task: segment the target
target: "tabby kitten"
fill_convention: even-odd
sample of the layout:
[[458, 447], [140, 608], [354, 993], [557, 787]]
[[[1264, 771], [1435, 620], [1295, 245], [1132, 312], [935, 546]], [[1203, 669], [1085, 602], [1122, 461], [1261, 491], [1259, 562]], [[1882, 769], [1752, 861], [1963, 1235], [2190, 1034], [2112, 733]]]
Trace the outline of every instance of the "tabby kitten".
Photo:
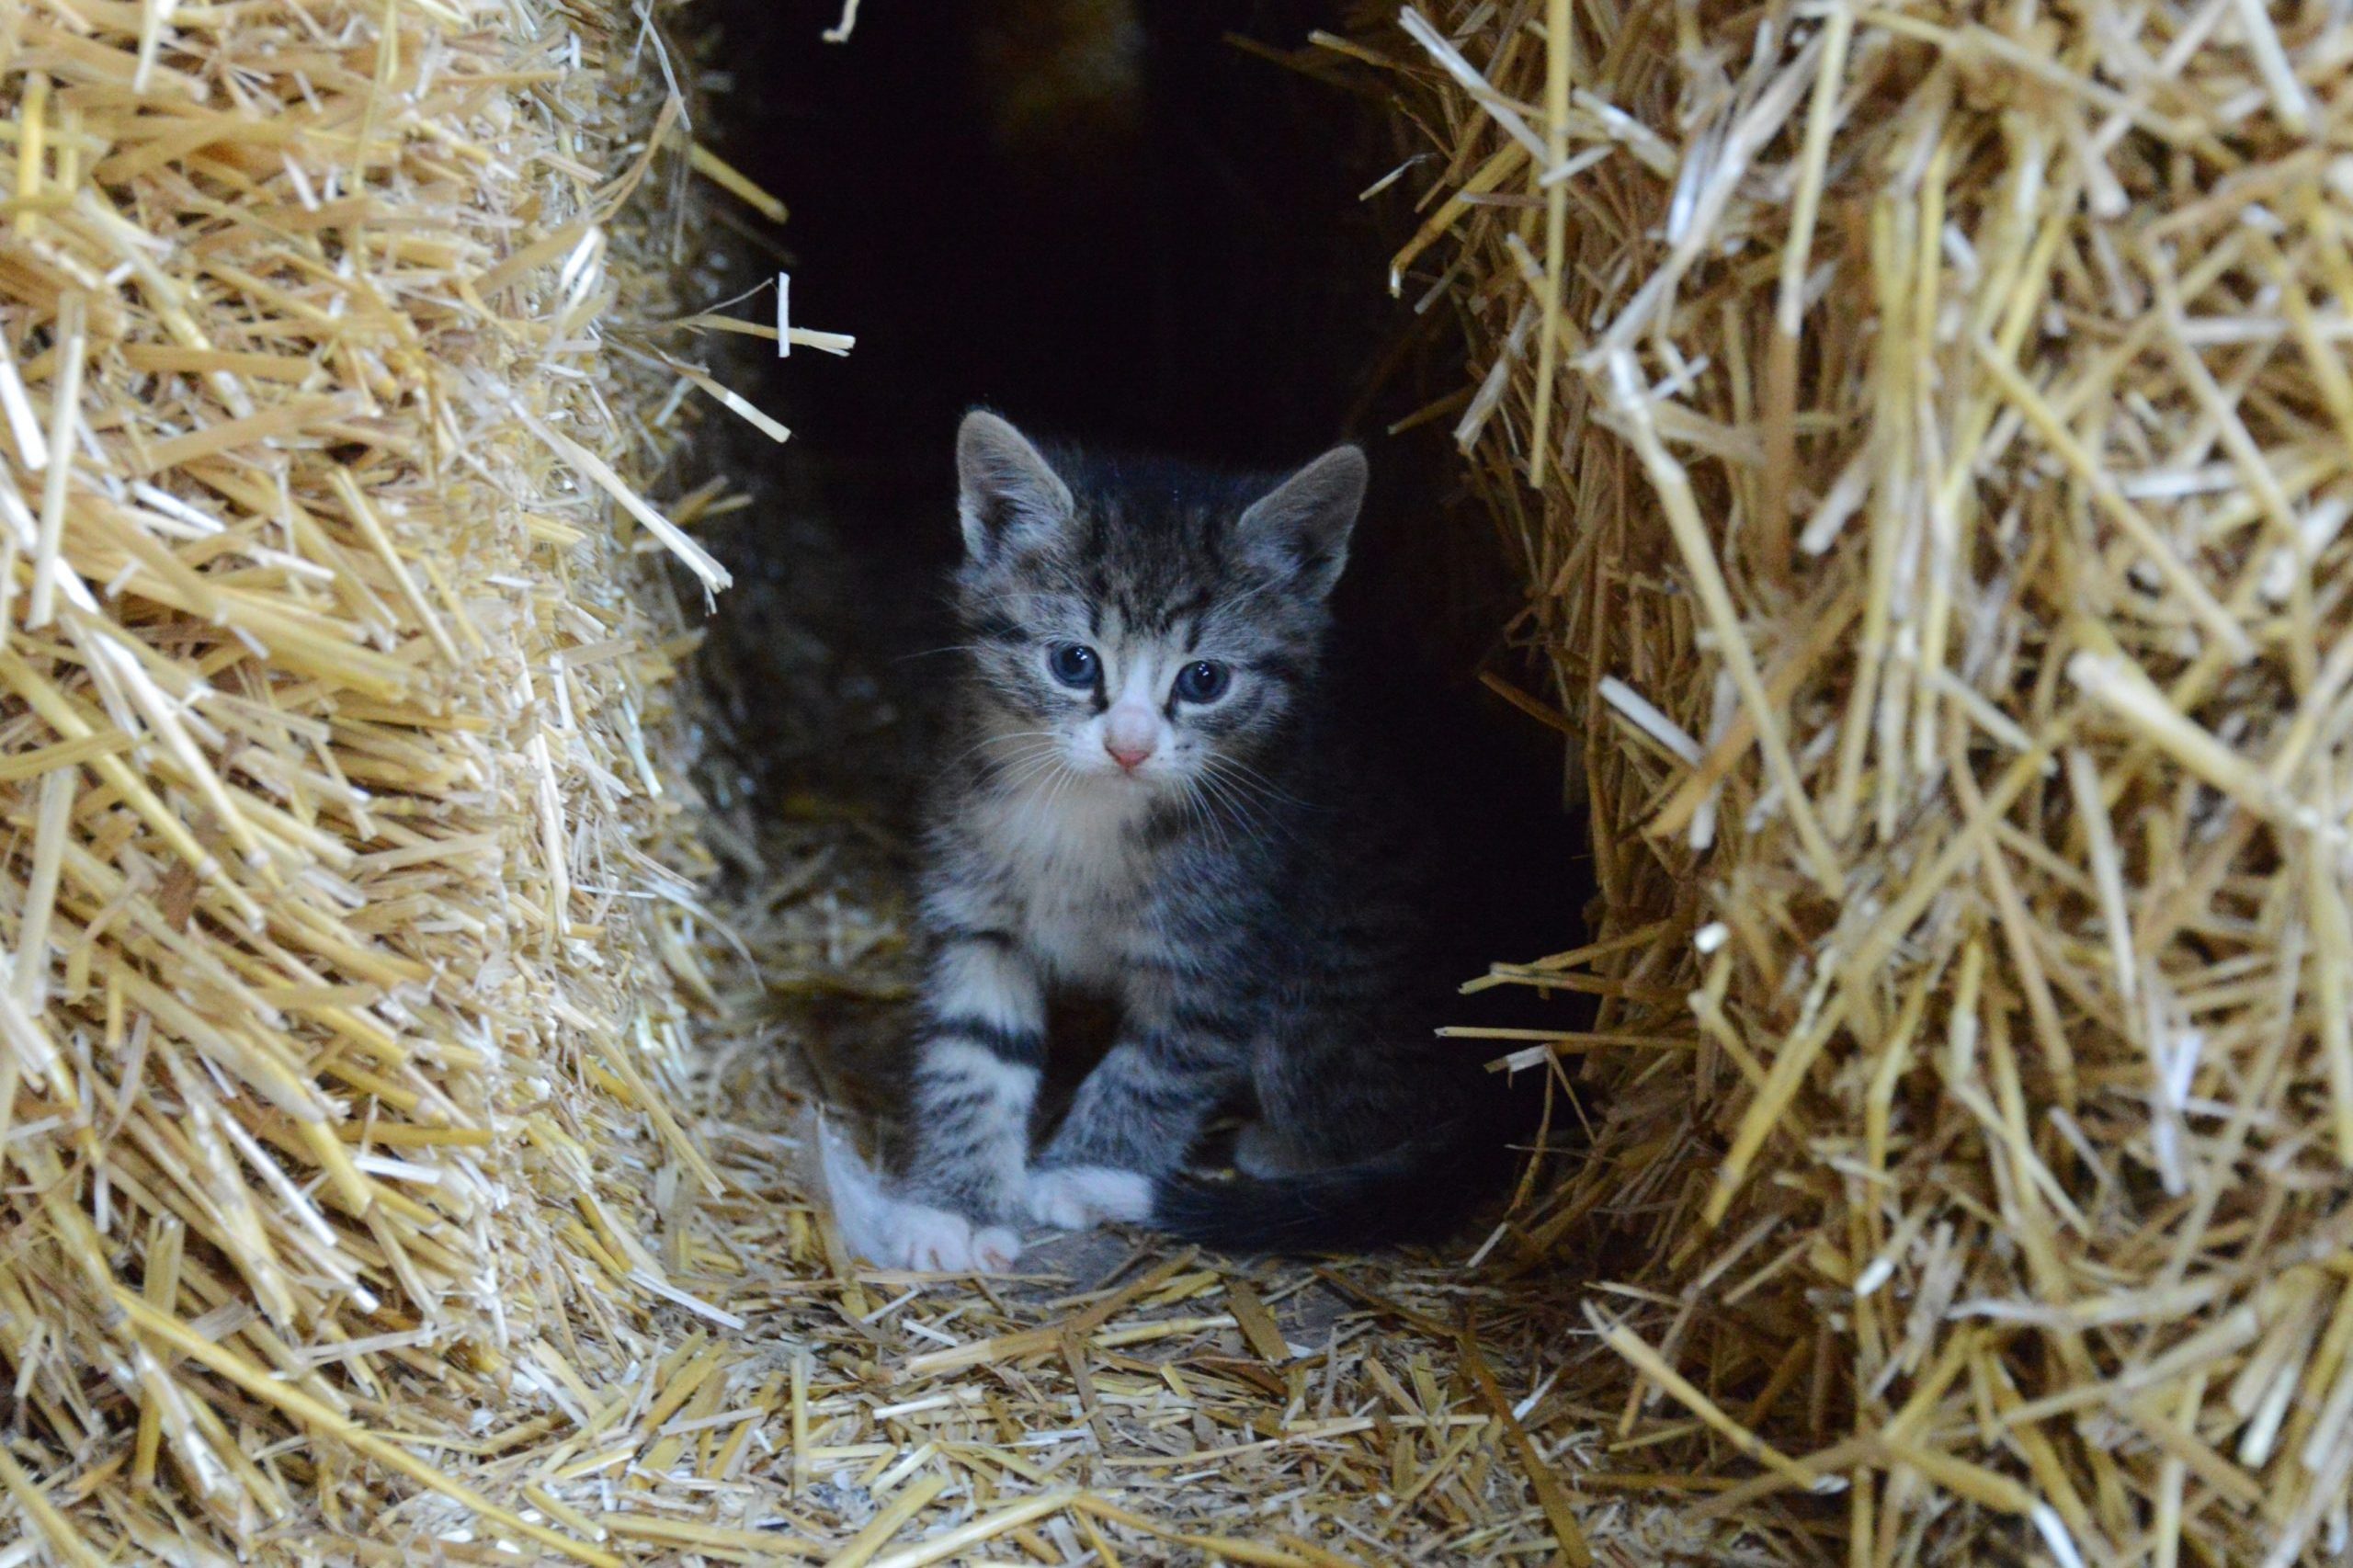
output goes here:
[[[1343, 445], [1278, 483], [1042, 452], [1000, 417], [975, 411], [961, 426], [957, 450], [964, 557], [954, 598], [966, 640], [958, 744], [932, 809], [921, 909], [932, 949], [915, 1074], [911, 1159], [877, 1261], [932, 1269], [1005, 1268], [1017, 1256], [1019, 1221], [1066, 1228], [1131, 1220], [1228, 1250], [1338, 1250], [1430, 1233], [1452, 1222], [1509, 1155], [1475, 1060], [1444, 1056], [1399, 992], [1421, 942], [1407, 831], [1382, 826], [1380, 790], [1359, 773], [1318, 689], [1333, 591], [1367, 483], [1365, 457]], [[1109, 997], [1123, 1017], [1117, 1043], [1081, 1085], [1066, 1117], [1033, 1160], [1029, 1128], [1045, 1056], [1048, 993], [1063, 987]], [[1237, 1099], [1254, 1108], [1228, 1181], [1188, 1175], [1185, 1162], [1211, 1116]]]

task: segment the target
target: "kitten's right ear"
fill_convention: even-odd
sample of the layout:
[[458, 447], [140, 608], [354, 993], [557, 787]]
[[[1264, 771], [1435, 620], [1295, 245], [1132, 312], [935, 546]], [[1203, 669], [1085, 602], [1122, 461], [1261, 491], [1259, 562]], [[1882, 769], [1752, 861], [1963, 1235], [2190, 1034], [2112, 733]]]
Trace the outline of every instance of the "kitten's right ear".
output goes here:
[[1058, 528], [1070, 518], [1075, 506], [1070, 491], [1033, 444], [1008, 422], [983, 410], [969, 412], [960, 426], [957, 442], [961, 522], [967, 551], [974, 561], [987, 561], [1008, 535], [1022, 528]]

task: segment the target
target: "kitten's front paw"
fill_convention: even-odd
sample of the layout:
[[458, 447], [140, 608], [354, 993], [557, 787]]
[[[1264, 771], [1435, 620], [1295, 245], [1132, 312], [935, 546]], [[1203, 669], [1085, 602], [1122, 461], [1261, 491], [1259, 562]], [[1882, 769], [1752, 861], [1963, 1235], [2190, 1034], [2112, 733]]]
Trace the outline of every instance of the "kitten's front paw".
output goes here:
[[1039, 1223], [1063, 1230], [1087, 1230], [1108, 1221], [1134, 1222], [1147, 1220], [1151, 1208], [1151, 1181], [1138, 1173], [1106, 1166], [1076, 1165], [1039, 1169], [1030, 1174], [1027, 1197], [1029, 1213]]
[[903, 1205], [893, 1219], [892, 1238], [898, 1266], [920, 1271], [946, 1273], [1003, 1272], [1010, 1268], [1022, 1249], [1014, 1232], [1002, 1226], [975, 1226], [968, 1218], [950, 1211], [911, 1203]]

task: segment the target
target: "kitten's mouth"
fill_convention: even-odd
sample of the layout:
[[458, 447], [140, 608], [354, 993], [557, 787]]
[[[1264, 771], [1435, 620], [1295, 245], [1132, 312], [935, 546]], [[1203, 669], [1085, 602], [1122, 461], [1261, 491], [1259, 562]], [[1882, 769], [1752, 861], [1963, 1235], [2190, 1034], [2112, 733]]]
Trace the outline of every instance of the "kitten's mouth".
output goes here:
[[1140, 767], [1133, 768], [1112, 767], [1097, 775], [1106, 782], [1107, 787], [1126, 792], [1132, 791], [1157, 792], [1168, 783], [1169, 777], [1165, 770]]

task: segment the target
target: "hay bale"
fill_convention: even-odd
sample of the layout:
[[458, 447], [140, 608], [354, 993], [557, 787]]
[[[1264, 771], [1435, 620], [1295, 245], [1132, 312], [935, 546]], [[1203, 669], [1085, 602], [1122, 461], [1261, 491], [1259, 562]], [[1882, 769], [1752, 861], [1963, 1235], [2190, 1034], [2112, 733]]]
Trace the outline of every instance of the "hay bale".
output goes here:
[[681, 1295], [650, 1249], [656, 1175], [691, 1195], [717, 1179], [652, 1087], [678, 1042], [686, 825], [658, 756], [676, 627], [650, 613], [648, 528], [714, 586], [719, 569], [628, 488], [670, 445], [669, 374], [605, 350], [621, 301], [641, 321], [670, 310], [673, 231], [648, 202], [688, 161], [647, 20], [623, 5], [113, 4], [0, 5], [0, 97], [13, 196], [0, 228], [0, 806], [9, 832], [0, 889], [1, 1368], [0, 1534], [32, 1537], [59, 1562], [219, 1561], [268, 1531], [272, 1552], [347, 1562], [409, 1535], [475, 1530], [581, 1561], [617, 1561], [561, 1506], [491, 1502], [468, 1471], [570, 1425], [545, 1413], [681, 1336], [647, 1315]]
[[1524, 1053], [1580, 1057], [1608, 1107], [1593, 1159], [1526, 1217], [1530, 1255], [1578, 1248], [1606, 1272], [1583, 1390], [1651, 1474], [1643, 1489], [1798, 1554], [1888, 1561], [2309, 1562], [2345, 1549], [2353, 1470], [2353, 381], [2345, 368], [2353, 182], [2329, 139], [2353, 105], [2344, 28], [2329, 11], [2221, 4], [2038, 10], [1908, 0], [1870, 9], [1462, 0], [1408, 10], [1354, 48], [1395, 64], [1439, 170], [1397, 271], [1460, 313], [1475, 361], [1456, 435], [1531, 594], [1524, 628], [1585, 774], [1602, 898], [1594, 946], [1493, 978], [1598, 994], [1591, 1028]]

